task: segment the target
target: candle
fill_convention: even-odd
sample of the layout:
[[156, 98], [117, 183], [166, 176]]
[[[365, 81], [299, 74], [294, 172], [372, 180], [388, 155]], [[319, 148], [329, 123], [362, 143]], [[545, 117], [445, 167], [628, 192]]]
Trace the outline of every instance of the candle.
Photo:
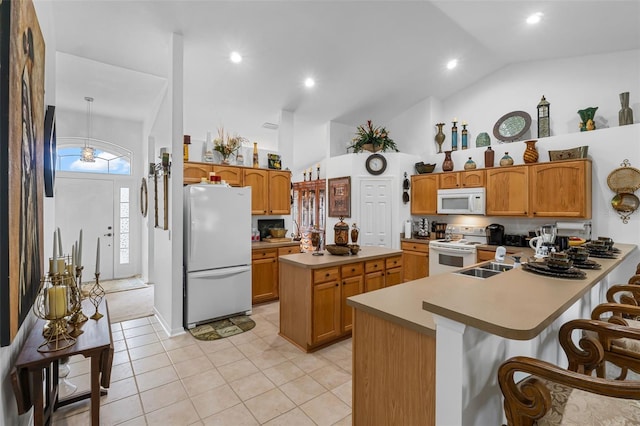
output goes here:
[[96, 266], [95, 273], [98, 274], [100, 273], [100, 239], [98, 236], [97, 243], [96, 262]]
[[75, 242], [72, 246], [72, 262], [71, 264], [74, 269], [75, 269], [76, 259], [76, 244]]
[[57, 228], [58, 238], [58, 250], [60, 255], [62, 256], [63, 254], [62, 244], [61, 237], [61, 232], [59, 227]]
[[166, 167], [167, 166], [169, 165], [169, 153], [165, 152], [162, 155], [162, 165]]
[[66, 287], [60, 286], [54, 286], [48, 289], [49, 315], [52, 318], [60, 319], [66, 315]]
[[57, 270], [57, 260], [56, 262], [57, 256], [57, 246], [56, 241], [57, 237], [57, 233], [58, 232], [54, 231], [53, 246], [53, 265], [51, 265], [51, 272], [55, 274], [55, 273], [59, 272]]
[[77, 253], [77, 263], [78, 267], [81, 267], [82, 265], [82, 241], [83, 233], [82, 229], [80, 230], [79, 243]]
[[467, 122], [466, 121], [462, 121], [462, 125], [465, 126], [467, 125]]
[[458, 121], [457, 118], [458, 117], [454, 117], [452, 121], [454, 122], [454, 123]]

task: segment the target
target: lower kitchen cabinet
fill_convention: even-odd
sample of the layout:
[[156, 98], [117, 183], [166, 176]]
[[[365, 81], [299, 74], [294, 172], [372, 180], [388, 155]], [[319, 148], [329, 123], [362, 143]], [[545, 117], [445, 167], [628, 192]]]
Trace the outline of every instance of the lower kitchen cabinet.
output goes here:
[[427, 277], [429, 274], [428, 242], [415, 242], [401, 241], [401, 247], [403, 251], [403, 258], [404, 280], [405, 282]]
[[[320, 348], [350, 335], [353, 327], [353, 310], [346, 302], [349, 297], [402, 282], [402, 258], [396, 252], [393, 256], [382, 257], [367, 261], [357, 261], [336, 266], [314, 269], [299, 267], [289, 262], [281, 262], [279, 266], [280, 282], [280, 335], [307, 352]], [[387, 260], [392, 267], [387, 271], [385, 267]]]
[[278, 299], [278, 251], [275, 247], [274, 249], [256, 249], [252, 250], [252, 303], [254, 304]]

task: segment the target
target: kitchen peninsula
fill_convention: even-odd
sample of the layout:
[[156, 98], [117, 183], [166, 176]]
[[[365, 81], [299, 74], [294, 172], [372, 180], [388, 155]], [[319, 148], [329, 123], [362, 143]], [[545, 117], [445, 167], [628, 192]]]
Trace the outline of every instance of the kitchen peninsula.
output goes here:
[[557, 340], [557, 329], [570, 318], [589, 317], [593, 307], [604, 300], [604, 294], [609, 286], [608, 275], [630, 255], [632, 263], [638, 261], [637, 245], [615, 244], [621, 252], [616, 259], [593, 259], [603, 266], [598, 270], [585, 270], [586, 278], [576, 280], [542, 276], [517, 268], [486, 279], [479, 279], [451, 273], [420, 279], [390, 288], [349, 298], [347, 304], [354, 308], [353, 349], [353, 420], [355, 425], [376, 424], [473, 425], [503, 424], [502, 398], [496, 376], [498, 366], [509, 357], [517, 355], [533, 356], [566, 367], [566, 360]]
[[320, 257], [309, 253], [303, 253], [279, 256], [280, 335], [308, 353], [351, 335], [352, 325], [352, 308], [345, 303], [348, 297], [399, 284], [403, 282], [402, 251], [380, 247], [363, 247], [357, 255], [335, 256], [325, 252]]

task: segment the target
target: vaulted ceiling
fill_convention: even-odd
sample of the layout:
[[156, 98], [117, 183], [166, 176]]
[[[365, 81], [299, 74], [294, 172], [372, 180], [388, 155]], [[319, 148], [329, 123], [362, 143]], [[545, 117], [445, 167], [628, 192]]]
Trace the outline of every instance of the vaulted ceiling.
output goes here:
[[[640, 48], [640, 1], [522, 1], [518, 0], [428, 1], [303, 1], [91, 0], [52, 0], [56, 52], [56, 105], [68, 109], [85, 110], [84, 96], [94, 96], [94, 113], [140, 120], [152, 110], [169, 76], [171, 33], [184, 35], [185, 129], [201, 134], [220, 125], [259, 127], [265, 122], [277, 122], [280, 110], [293, 111], [297, 116], [318, 124], [332, 120], [355, 125], [369, 118], [384, 120], [394, 116], [430, 96], [443, 99], [501, 68], [513, 63], [585, 55]], [[533, 12], [543, 12], [543, 20], [536, 26], [525, 25], [525, 18]], [[228, 54], [234, 49], [245, 56], [241, 64], [230, 63]], [[307, 75], [316, 79], [316, 86], [309, 90], [301, 84]], [[458, 58], [459, 66], [450, 72], [445, 65], [451, 58]]]

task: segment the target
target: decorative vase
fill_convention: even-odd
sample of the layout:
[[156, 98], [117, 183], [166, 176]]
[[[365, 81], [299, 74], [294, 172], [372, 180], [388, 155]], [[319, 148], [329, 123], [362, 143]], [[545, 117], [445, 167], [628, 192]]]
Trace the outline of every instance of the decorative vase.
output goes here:
[[336, 245], [340, 246], [344, 246], [348, 245], [348, 241], [349, 237], [348, 238], [349, 227], [347, 223], [343, 221], [343, 216], [338, 219], [340, 220], [334, 227], [334, 241]]
[[485, 150], [484, 154], [485, 164], [485, 168], [487, 168], [494, 167], [494, 163], [495, 151], [492, 150], [491, 146], [488, 146], [487, 150]]
[[375, 145], [372, 143], [367, 143], [362, 145], [362, 149], [365, 151], [374, 152], [380, 151], [382, 148], [382, 146], [380, 145]]
[[253, 167], [255, 168], [259, 168], [259, 162], [258, 147], [257, 142], [254, 142], [253, 147]]
[[438, 129], [438, 131], [435, 137], [435, 140], [438, 145], [438, 152], [436, 153], [442, 153], [442, 148], [441, 150], [442, 145], [446, 138], [446, 135], [444, 134], [442, 129], [445, 124], [446, 123], [437, 123], [436, 126]]
[[456, 119], [454, 119], [452, 129], [452, 144], [451, 149], [452, 151], [456, 151], [457, 149], [457, 144], [458, 140], [457, 135], [457, 123]]
[[230, 165], [230, 161], [228, 157], [229, 156], [224, 156], [222, 160], [221, 164], [226, 165]]
[[537, 140], [530, 140], [525, 142], [526, 146], [527, 145], [523, 155], [523, 160], [525, 164], [534, 163], [538, 162], [539, 155], [535, 146]]
[[472, 170], [477, 168], [476, 164], [472, 159], [472, 157], [468, 157], [470, 158], [465, 162], [464, 167], [465, 170]]
[[596, 128], [594, 120], [595, 114], [598, 108], [599, 107], [589, 107], [584, 109], [577, 112], [582, 120], [580, 123], [580, 131], [586, 131], [595, 130]]
[[622, 109], [619, 112], [619, 125], [621, 126], [626, 125], [633, 124], [633, 112], [629, 105], [629, 92], [624, 92], [619, 95]]
[[359, 233], [359, 229], [356, 224], [357, 223], [353, 223], [352, 228], [350, 233], [352, 244], [357, 244]]
[[514, 164], [514, 161], [512, 157], [508, 155], [508, 152], [505, 152], [505, 155], [501, 158], [500, 162], [500, 166], [510, 166]]
[[452, 171], [454, 167], [454, 165], [451, 156], [451, 152], [453, 151], [444, 151], [445, 155], [445, 159], [442, 165], [443, 172], [444, 171]]
[[492, 143], [489, 136], [486, 132], [482, 132], [477, 136], [476, 141], [476, 148], [481, 147], [488, 146]]

